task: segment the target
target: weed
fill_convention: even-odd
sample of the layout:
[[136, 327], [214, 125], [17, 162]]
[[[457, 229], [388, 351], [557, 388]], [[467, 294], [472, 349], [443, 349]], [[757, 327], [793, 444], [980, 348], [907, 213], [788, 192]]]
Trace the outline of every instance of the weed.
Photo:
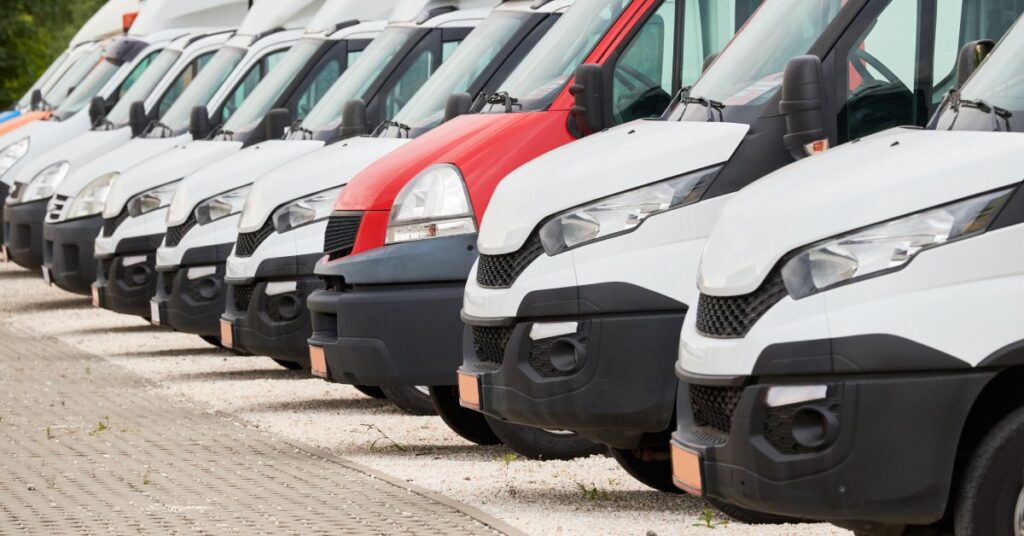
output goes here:
[[608, 485], [613, 487], [618, 485], [620, 481], [616, 478], [609, 478], [608, 481]]
[[44, 478], [46, 485], [47, 489], [55, 489], [57, 486], [56, 479], [52, 474], [45, 477]]
[[498, 461], [504, 464], [505, 467], [507, 468], [510, 464], [518, 459], [518, 455], [510, 452], [511, 453], [506, 453], [502, 456], [498, 458]]
[[90, 366], [86, 366], [85, 371], [86, 375], [91, 375], [92, 371]]
[[611, 497], [608, 491], [599, 488], [593, 484], [589, 487], [581, 482], [575, 480], [575, 483], [581, 492], [584, 498], [591, 501], [600, 500], [609, 500]]
[[147, 468], [143, 476], [143, 479], [142, 484], [148, 486], [151, 482], [150, 476], [151, 472], [151, 469]]
[[52, 440], [54, 439], [54, 435], [52, 431], [51, 427], [47, 426], [46, 429], [46, 436], [48, 440]]
[[376, 431], [380, 436], [372, 441], [369, 447], [369, 451], [373, 452], [374, 450], [381, 441], [390, 443], [390, 446], [402, 452], [406, 452], [407, 448], [396, 441], [389, 436], [382, 430], [374, 424], [362, 424], [369, 431]]
[[714, 521], [715, 512], [710, 509], [704, 509], [701, 513], [697, 523], [692, 523], [693, 526], [706, 528], [710, 529], [714, 529], [718, 526], [724, 526], [729, 524], [728, 520]]
[[103, 420], [99, 421], [93, 429], [89, 432], [89, 436], [96, 437], [111, 428], [110, 427], [108, 417], [104, 417]]

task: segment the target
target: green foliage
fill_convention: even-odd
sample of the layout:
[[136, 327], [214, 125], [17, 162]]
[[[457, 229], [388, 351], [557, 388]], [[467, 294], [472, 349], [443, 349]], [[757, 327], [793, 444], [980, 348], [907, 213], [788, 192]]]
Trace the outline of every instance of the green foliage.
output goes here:
[[3, 15], [0, 19], [0, 110], [7, 109], [18, 100], [45, 70], [66, 48], [71, 38], [96, 10], [104, 4], [106, 0], [3, 0]]

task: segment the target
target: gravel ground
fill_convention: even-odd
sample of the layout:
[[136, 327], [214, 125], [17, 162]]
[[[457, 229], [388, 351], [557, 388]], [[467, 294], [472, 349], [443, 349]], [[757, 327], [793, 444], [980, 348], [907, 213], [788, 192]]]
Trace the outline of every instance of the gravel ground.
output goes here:
[[[631, 478], [610, 458], [598, 456], [568, 462], [513, 459], [503, 447], [477, 447], [454, 434], [436, 417], [408, 416], [384, 402], [366, 397], [351, 387], [326, 383], [301, 372], [287, 371], [265, 357], [241, 357], [213, 348], [195, 336], [158, 330], [141, 319], [90, 308], [88, 300], [45, 285], [40, 277], [10, 264], [0, 264], [0, 320], [14, 330], [57, 338], [157, 382], [166, 395], [204, 411], [228, 412], [253, 426], [288, 439], [304, 442], [482, 509], [531, 534], [704, 534], [709, 528], [698, 525], [707, 507], [700, 499], [654, 492]], [[851, 533], [825, 524], [765, 526], [745, 526], [714, 514], [715, 534], [800, 535], [843, 535]], [[77, 371], [86, 379], [90, 370]]]

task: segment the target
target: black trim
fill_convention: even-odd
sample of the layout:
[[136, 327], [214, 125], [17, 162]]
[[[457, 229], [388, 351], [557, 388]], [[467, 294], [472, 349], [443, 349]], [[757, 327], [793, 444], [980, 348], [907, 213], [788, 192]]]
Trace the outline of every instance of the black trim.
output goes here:
[[406, 284], [444, 282], [460, 282], [464, 284], [477, 255], [475, 246], [476, 234], [423, 240], [389, 245], [346, 257], [340, 261], [318, 266], [316, 273], [326, 278], [342, 278], [347, 285]]
[[[138, 251], [132, 254], [104, 258], [98, 261], [96, 285], [99, 294], [101, 307], [116, 312], [149, 318], [150, 312], [149, 301], [156, 291], [157, 274], [155, 268], [156, 246], [147, 251]], [[128, 267], [124, 267], [124, 259], [131, 256], [145, 256], [145, 262]]]
[[62, 289], [81, 294], [90, 295], [91, 287], [97, 276], [96, 268], [97, 264], [94, 259], [94, 242], [103, 225], [102, 215], [93, 216], [57, 223], [45, 223], [43, 227], [44, 252], [44, 264], [50, 269], [52, 282]]
[[762, 350], [753, 368], [752, 375], [757, 376], [765, 375], [774, 376], [829, 374], [852, 374], [872, 372], [892, 372], [965, 370], [971, 368], [969, 363], [941, 351], [902, 337], [886, 334], [869, 334], [846, 337], [773, 344]]
[[1024, 223], [1024, 182], [1016, 188], [1002, 208], [1000, 212], [991, 223], [988, 229], [990, 231]]
[[188, 249], [183, 255], [179, 263], [179, 267], [183, 268], [188, 266], [224, 263], [230, 255], [234, 246], [234, 242], [227, 243]]
[[978, 368], [997, 367], [1004, 367], [1024, 365], [1024, 339], [1007, 345], [994, 352], [978, 364]]
[[[244, 285], [228, 284], [224, 312], [220, 319], [229, 321], [232, 325], [233, 347], [258, 355], [263, 355], [276, 359], [308, 365], [309, 359], [307, 340], [312, 334], [309, 311], [304, 305], [309, 294], [324, 287], [323, 282], [318, 278], [309, 275], [295, 279], [296, 291], [273, 296], [266, 295], [267, 284], [271, 281], [263, 279]], [[237, 305], [236, 295], [244, 286], [249, 295], [246, 309], [240, 309]]]
[[47, 211], [48, 199], [44, 199], [15, 205], [7, 204], [3, 210], [4, 240], [8, 250], [9, 260], [29, 270], [37, 271], [43, 266], [43, 243], [42, 230]]
[[626, 311], [642, 311], [646, 312], [667, 311], [687, 311], [687, 306], [681, 302], [646, 288], [631, 283], [619, 282], [610, 282], [570, 287], [557, 288], [532, 291], [524, 296], [517, 311], [517, 316], [521, 318], [575, 315], [596, 315]]

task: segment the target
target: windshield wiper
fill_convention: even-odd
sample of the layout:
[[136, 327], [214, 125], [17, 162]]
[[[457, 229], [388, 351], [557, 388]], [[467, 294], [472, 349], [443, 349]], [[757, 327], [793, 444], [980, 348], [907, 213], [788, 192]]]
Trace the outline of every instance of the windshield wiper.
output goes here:
[[710, 122], [716, 121], [714, 116], [714, 112], [718, 111], [718, 122], [724, 121], [722, 113], [726, 106], [724, 103], [703, 97], [691, 97], [687, 88], [686, 94], [680, 97], [682, 103], [687, 104], [698, 104], [705, 107], [707, 110], [707, 121]]
[[411, 127], [406, 124], [392, 120], [383, 120], [380, 126], [380, 130], [386, 130], [393, 126], [399, 130], [399, 137], [402, 137], [402, 132], [404, 132], [406, 138], [410, 138]]
[[510, 96], [508, 92], [499, 92], [487, 96], [485, 100], [487, 104], [496, 105], [503, 105], [505, 109], [505, 113], [512, 113], [514, 107], [518, 106], [521, 110], [522, 106], [517, 98]]
[[223, 141], [233, 141], [236, 132], [232, 131], [223, 129], [217, 129], [213, 135], [214, 138], [221, 137], [220, 139]]
[[157, 129], [161, 129], [161, 138], [170, 137], [174, 133], [173, 129], [164, 123], [160, 121], [153, 121], [148, 128], [150, 133]]
[[993, 131], [1000, 131], [998, 119], [1001, 118], [1004, 122], [1007, 133], [1012, 131], [1009, 119], [1013, 113], [1004, 108], [987, 103], [981, 99], [972, 100], [958, 97], [956, 100], [957, 107], [965, 106], [977, 109], [983, 112], [989, 112], [993, 128]]
[[311, 140], [315, 138], [315, 133], [311, 130], [302, 126], [301, 120], [297, 120], [291, 125], [290, 129], [292, 133], [298, 132], [298, 133], [302, 134], [302, 140]]

